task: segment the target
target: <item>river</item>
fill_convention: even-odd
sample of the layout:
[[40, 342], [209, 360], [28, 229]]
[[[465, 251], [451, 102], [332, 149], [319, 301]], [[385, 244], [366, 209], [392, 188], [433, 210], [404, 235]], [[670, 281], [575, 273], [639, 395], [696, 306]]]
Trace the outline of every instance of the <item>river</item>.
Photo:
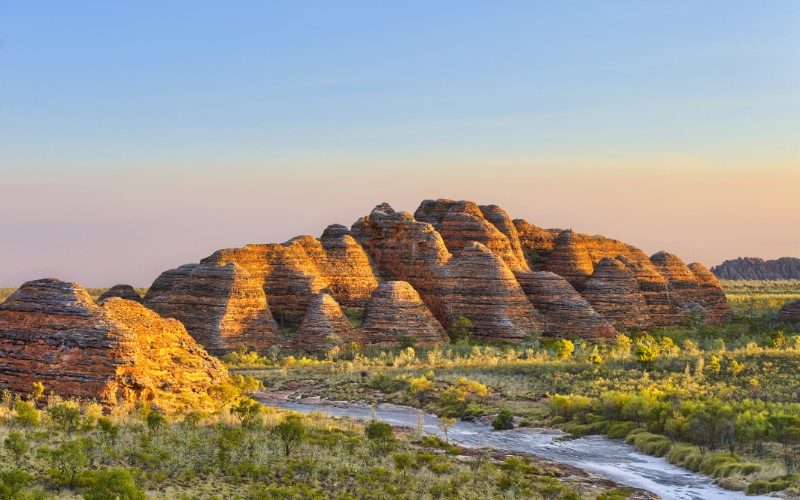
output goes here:
[[[649, 456], [618, 440], [612, 440], [599, 436], [589, 436], [575, 439], [561, 440], [565, 433], [555, 429], [521, 428], [503, 431], [494, 431], [487, 423], [458, 421], [448, 431], [449, 441], [459, 445], [473, 448], [488, 447], [505, 451], [526, 453], [596, 473], [621, 484], [653, 492], [665, 499], [674, 500], [764, 499], [776, 497], [751, 496], [721, 488], [707, 477], [670, 464], [666, 459]], [[377, 418], [395, 426], [415, 428], [421, 412], [415, 408], [381, 403], [374, 411], [372, 406], [352, 403], [320, 401], [313, 398], [299, 401], [268, 397], [261, 397], [262, 404], [304, 413], [319, 412], [336, 417], [348, 417], [361, 420], [371, 419], [375, 410]], [[425, 433], [444, 436], [436, 416], [427, 414], [423, 416]]]

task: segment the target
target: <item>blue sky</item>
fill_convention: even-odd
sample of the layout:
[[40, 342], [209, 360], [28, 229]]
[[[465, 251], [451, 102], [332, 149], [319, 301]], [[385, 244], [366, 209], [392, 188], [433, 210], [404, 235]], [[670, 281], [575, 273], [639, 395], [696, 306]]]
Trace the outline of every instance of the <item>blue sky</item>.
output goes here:
[[[768, 257], [800, 250], [798, 241], [738, 241], [722, 231], [711, 241], [697, 241], [708, 225], [739, 213], [725, 202], [770, 186], [777, 191], [757, 207], [759, 220], [799, 229], [788, 216], [799, 207], [786, 190], [800, 178], [800, 1], [367, 2], [49, 1], [0, 0], [0, 212], [0, 260], [19, 262], [15, 270], [0, 270], [0, 286], [57, 272], [91, 285], [125, 280], [147, 285], [161, 268], [202, 257], [218, 246], [277, 240], [305, 231], [318, 233], [328, 221], [348, 223], [384, 199], [413, 211], [421, 197], [471, 197], [513, 207], [543, 226], [567, 224], [591, 232], [611, 232], [655, 251], [662, 244], [708, 262], [749, 252]], [[643, 214], [668, 212], [666, 207], [649, 207], [647, 192], [661, 186], [663, 202], [687, 221], [701, 209], [715, 209], [693, 227], [677, 227], [662, 235], [651, 234], [642, 220], [619, 223], [635, 204]], [[109, 258], [92, 252], [98, 244], [138, 263], [122, 272]], [[614, 204], [602, 199], [603, 184], [628, 186]], [[738, 190], [700, 194], [738, 178]], [[558, 202], [577, 193], [581, 196], [567, 210]], [[763, 221], [764, 238], [775, 229]]]

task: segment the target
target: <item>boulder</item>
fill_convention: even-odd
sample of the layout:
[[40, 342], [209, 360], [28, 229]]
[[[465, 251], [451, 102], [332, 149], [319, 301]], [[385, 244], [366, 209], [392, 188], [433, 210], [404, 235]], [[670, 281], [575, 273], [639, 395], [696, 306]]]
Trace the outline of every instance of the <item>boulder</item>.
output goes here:
[[364, 342], [369, 345], [392, 346], [399, 346], [402, 335], [413, 337], [417, 345], [432, 345], [444, 343], [448, 338], [443, 328], [422, 301], [419, 295], [410, 284], [404, 281], [388, 281], [383, 283], [373, 292], [372, 297], [365, 310], [363, 328]]
[[142, 298], [136, 290], [132, 286], [125, 284], [118, 284], [113, 286], [99, 296], [98, 301], [103, 301], [113, 297], [116, 297], [137, 302], [141, 302]]
[[220, 404], [210, 393], [215, 387], [229, 379], [225, 367], [197, 344], [177, 320], [163, 318], [136, 302], [115, 297], [110, 298], [100, 305], [96, 304], [85, 289], [76, 284], [49, 279], [26, 282], [0, 306], [0, 386], [21, 393], [31, 393], [33, 382], [43, 382], [47, 392], [70, 398], [95, 399], [106, 405], [147, 403], [170, 413], [185, 410], [214, 411]]

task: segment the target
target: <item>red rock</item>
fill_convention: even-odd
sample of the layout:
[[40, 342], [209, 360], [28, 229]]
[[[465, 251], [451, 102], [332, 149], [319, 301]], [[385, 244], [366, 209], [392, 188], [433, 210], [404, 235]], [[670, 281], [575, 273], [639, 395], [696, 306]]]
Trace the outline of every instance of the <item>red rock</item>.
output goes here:
[[323, 292], [318, 294], [314, 301], [310, 305], [300, 327], [290, 341], [292, 347], [303, 350], [316, 351], [322, 350], [330, 344], [361, 342], [361, 337], [356, 328], [352, 325], [343, 312], [340, 306], [332, 296]]
[[264, 350], [276, 343], [278, 328], [268, 308], [261, 281], [242, 267], [232, 262], [223, 266], [207, 263], [195, 266], [171, 288], [145, 299], [145, 305], [165, 317], [174, 318], [182, 322], [191, 335], [208, 350], [217, 353], [244, 348], [258, 350]]
[[473, 324], [475, 336], [486, 339], [514, 342], [523, 340], [533, 332], [541, 332], [543, 328], [542, 318], [528, 299], [511, 271], [502, 259], [482, 244], [474, 242], [462, 249], [459, 255], [451, 259], [439, 272], [440, 287], [439, 292], [444, 309], [444, 327], [449, 328], [455, 320], [462, 316], [468, 318]]
[[444, 343], [448, 338], [443, 328], [422, 301], [419, 295], [409, 283], [402, 281], [390, 281], [382, 283], [373, 293], [372, 297], [365, 311], [363, 328], [364, 342], [370, 345], [391, 346], [399, 346], [401, 336], [412, 336], [418, 345], [432, 345]]
[[516, 228], [521, 248], [530, 268], [539, 271], [544, 270], [545, 264], [549, 258], [555, 244], [555, 239], [563, 231], [559, 229], [544, 229], [533, 225], [523, 219], [516, 219], [512, 221]]
[[591, 339], [607, 339], [614, 338], [617, 333], [613, 326], [601, 315], [563, 278], [551, 272], [535, 271], [534, 272], [517, 274], [517, 278], [528, 298], [539, 312], [544, 315], [544, 335], [556, 337], [577, 337]]
[[640, 327], [648, 322], [647, 305], [635, 274], [628, 266], [619, 259], [604, 258], [597, 264], [591, 277], [586, 281], [582, 294], [595, 310], [606, 318], [610, 323], [618, 328]]
[[718, 279], [703, 265], [699, 263], [690, 263], [688, 266], [694, 275], [700, 288], [695, 300], [703, 307], [706, 321], [712, 323], [719, 323], [732, 316], [732, 312], [724, 292]]
[[136, 302], [113, 297], [97, 306], [86, 291], [78, 285], [50, 279], [27, 282], [0, 306], [0, 353], [4, 362], [0, 365], [0, 386], [21, 393], [31, 393], [33, 382], [43, 381], [47, 392], [66, 397], [95, 399], [106, 405], [121, 403], [147, 403], [158, 407], [169, 413], [189, 409], [203, 411], [219, 409], [219, 402], [208, 392], [228, 379], [228, 372], [217, 360], [207, 354], [189, 335], [178, 321], [163, 318]]

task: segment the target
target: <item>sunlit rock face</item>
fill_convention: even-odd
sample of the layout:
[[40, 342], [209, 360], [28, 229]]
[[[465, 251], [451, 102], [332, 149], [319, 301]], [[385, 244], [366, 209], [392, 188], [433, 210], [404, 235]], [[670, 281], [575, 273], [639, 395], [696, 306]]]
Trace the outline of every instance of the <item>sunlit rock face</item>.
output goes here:
[[364, 343], [389, 347], [400, 346], [404, 336], [412, 337], [416, 345], [434, 345], [443, 343], [447, 341], [447, 336], [443, 328], [422, 301], [419, 295], [409, 283], [402, 281], [388, 281], [381, 284], [373, 293], [364, 313], [363, 334]]
[[563, 278], [551, 272], [534, 271], [529, 273], [518, 273], [517, 278], [523, 290], [536, 309], [543, 314], [543, 334], [556, 337], [572, 337], [576, 336], [589, 339], [611, 339], [618, 333], [607, 319], [597, 312], [587, 300], [583, 297]]
[[[378, 299], [391, 302], [390, 296], [373, 295], [383, 282], [405, 281], [445, 332], [462, 316], [471, 320], [477, 338], [500, 341], [518, 342], [534, 331], [547, 335], [610, 339], [618, 328], [645, 328], [678, 324], [696, 316], [715, 323], [728, 315], [728, 305], [717, 280], [700, 265], [686, 265], [673, 255], [661, 251], [651, 258], [633, 246], [601, 236], [591, 236], [569, 230], [543, 229], [521, 219], [512, 220], [501, 207], [454, 200], [424, 200], [413, 215], [382, 203], [349, 227], [336, 224], [327, 227], [319, 239], [303, 235], [281, 244], [262, 244], [219, 250], [197, 264], [190, 264], [165, 272], [154, 283], [143, 302], [163, 314], [183, 320], [189, 332], [210, 349], [222, 350], [248, 346], [259, 350], [271, 345], [314, 348], [322, 344], [317, 340], [304, 341], [298, 328], [334, 303], [352, 315], [362, 312], [365, 320], [370, 320], [370, 304]], [[361, 330], [354, 335], [345, 322], [329, 322], [344, 329], [338, 337], [359, 338], [364, 342], [387, 343], [411, 323], [399, 313], [394, 326], [389, 313], [374, 316]], [[438, 334], [438, 327], [419, 322], [419, 337], [432, 339]], [[304, 330], [319, 339], [313, 322]]]
[[179, 321], [162, 317], [136, 302], [115, 297], [108, 298], [102, 305], [97, 305], [80, 285], [49, 279], [26, 282], [0, 306], [0, 387], [23, 393], [30, 393], [33, 382], [43, 382], [47, 391], [65, 397], [96, 399], [105, 405], [147, 403], [170, 413], [186, 409], [213, 411], [220, 404], [208, 392], [229, 378], [225, 368], [192, 339]]
[[261, 281], [236, 263], [229, 262], [222, 266], [210, 263], [197, 265], [171, 288], [162, 290], [157, 296], [146, 297], [144, 304], [164, 317], [174, 318], [182, 322], [191, 335], [207, 349], [216, 353], [244, 348], [248, 349], [263, 350], [276, 343], [278, 336], [278, 327], [269, 310]]
[[800, 300], [795, 300], [790, 302], [789, 302], [782, 306], [772, 323], [772, 326], [788, 325], [796, 329], [800, 330]]
[[302, 323], [288, 344], [297, 349], [316, 351], [322, 350], [332, 346], [354, 342], [361, 343], [361, 334], [350, 322], [343, 312], [339, 304], [330, 294], [320, 292], [308, 308]]
[[136, 290], [131, 285], [123, 284], [118, 284], [113, 286], [99, 296], [98, 301], [101, 302], [113, 297], [116, 297], [137, 302], [141, 302], [142, 298]]
[[521, 272], [529, 270], [528, 266], [522, 251], [516, 229], [506, 212], [495, 205], [479, 206], [473, 202], [438, 199], [440, 200], [424, 200], [414, 214], [414, 219], [432, 224], [442, 237], [449, 251], [456, 255], [473, 242], [481, 243], [502, 259], [512, 272]]

